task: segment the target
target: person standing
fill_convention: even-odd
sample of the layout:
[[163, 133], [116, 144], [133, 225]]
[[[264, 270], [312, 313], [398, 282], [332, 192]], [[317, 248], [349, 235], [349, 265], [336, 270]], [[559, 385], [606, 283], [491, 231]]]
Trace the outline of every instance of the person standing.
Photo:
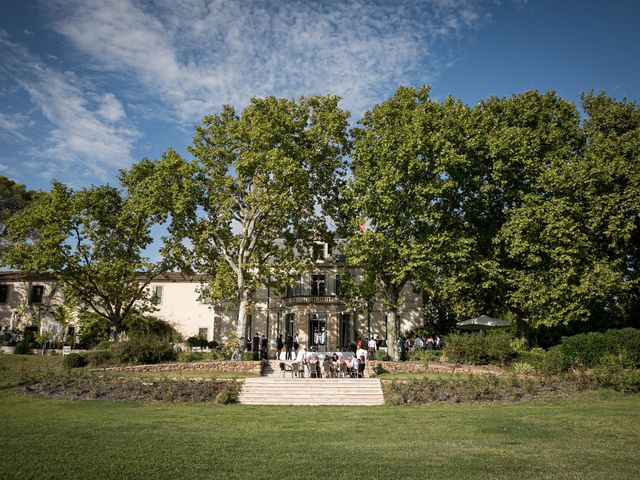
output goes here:
[[434, 340], [432, 336], [430, 335], [429, 335], [426, 341], [426, 346], [427, 350], [431, 350], [430, 351], [434, 349]]
[[277, 348], [276, 359], [281, 360], [281, 354], [284, 346], [283, 337], [282, 339], [283, 335], [281, 334], [280, 334], [277, 339], [277, 343], [276, 346]]
[[291, 360], [292, 358], [293, 337], [291, 335], [287, 335], [285, 342], [285, 348], [286, 352], [285, 359], [287, 360]]
[[257, 332], [254, 335], [252, 342], [252, 345], [253, 359], [258, 361], [259, 355], [260, 338]]
[[403, 359], [405, 345], [404, 343], [404, 339], [400, 336], [397, 341], [397, 346], [396, 344], [398, 351], [398, 355], [399, 359]]
[[267, 339], [265, 335], [263, 333], [261, 340], [261, 358], [266, 359], [267, 359]]
[[368, 343], [368, 358], [370, 359], [374, 359], [375, 357], [375, 353], [377, 349], [377, 343], [376, 339], [372, 338], [371, 338]]
[[297, 331], [293, 340], [293, 347], [295, 354], [294, 353], [294, 358], [298, 357], [297, 356], [298, 351], [299, 347], [299, 337]]

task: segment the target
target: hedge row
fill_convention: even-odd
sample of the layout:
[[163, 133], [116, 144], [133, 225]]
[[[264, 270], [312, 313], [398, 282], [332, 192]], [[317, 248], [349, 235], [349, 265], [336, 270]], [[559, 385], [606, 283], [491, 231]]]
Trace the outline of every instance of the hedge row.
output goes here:
[[590, 369], [597, 366], [614, 361], [624, 368], [640, 368], [640, 330], [631, 328], [609, 330], [603, 333], [597, 332], [586, 333], [564, 338], [560, 344], [553, 347], [545, 354], [540, 370], [547, 374], [556, 374], [572, 370]]
[[231, 380], [200, 381], [180, 380], [165, 380], [143, 381], [136, 379], [101, 377], [90, 375], [47, 375], [38, 377], [25, 378], [23, 381], [25, 393], [69, 399], [100, 399], [118, 401], [202, 402], [231, 403], [236, 402], [241, 385]]
[[489, 364], [498, 364], [503, 365], [508, 363], [516, 357], [519, 344], [510, 333], [502, 331], [497, 331], [493, 332], [480, 332], [468, 334], [452, 334], [446, 337], [445, 342], [445, 355], [451, 361], [460, 363], [480, 365]]

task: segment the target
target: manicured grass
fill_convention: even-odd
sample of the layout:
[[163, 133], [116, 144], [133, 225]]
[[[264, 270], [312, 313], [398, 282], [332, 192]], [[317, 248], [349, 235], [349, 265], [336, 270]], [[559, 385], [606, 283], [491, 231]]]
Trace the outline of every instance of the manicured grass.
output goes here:
[[22, 375], [27, 372], [48, 371], [60, 372], [63, 370], [62, 365], [62, 356], [18, 355], [0, 354], [0, 388], [6, 387], [12, 382], [19, 380]]
[[63, 478], [241, 479], [308, 478], [328, 479], [365, 478], [510, 479], [637, 478], [640, 466], [637, 447], [640, 443], [640, 413], [638, 397], [594, 392], [567, 400], [510, 405], [446, 405], [431, 407], [265, 407], [115, 403], [96, 401], [62, 401], [28, 397], [6, 389], [0, 395], [2, 426], [0, 433], [0, 478], [36, 479]]
[[61, 370], [61, 357], [0, 356], [0, 478], [32, 479], [112, 479], [238, 478], [337, 479], [435, 478], [440, 479], [636, 479], [640, 470], [640, 408], [640, 396], [624, 396], [613, 392], [586, 392], [551, 401], [510, 404], [439, 405], [424, 407], [248, 407], [239, 405], [139, 403], [53, 400], [20, 394], [14, 383], [25, 370]]

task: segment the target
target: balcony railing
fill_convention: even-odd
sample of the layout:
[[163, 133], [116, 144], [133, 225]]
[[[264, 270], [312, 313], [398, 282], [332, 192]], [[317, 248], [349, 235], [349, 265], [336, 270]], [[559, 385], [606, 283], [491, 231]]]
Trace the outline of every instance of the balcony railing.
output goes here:
[[338, 297], [336, 296], [327, 295], [323, 296], [305, 295], [295, 295], [282, 298], [282, 303], [287, 306], [305, 304], [339, 304], [344, 302]]

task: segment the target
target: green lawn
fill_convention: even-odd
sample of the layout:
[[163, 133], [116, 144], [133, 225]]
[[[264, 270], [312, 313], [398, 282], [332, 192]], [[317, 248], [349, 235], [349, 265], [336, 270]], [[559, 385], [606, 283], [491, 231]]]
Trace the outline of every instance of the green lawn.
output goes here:
[[486, 478], [560, 479], [587, 478], [636, 479], [640, 470], [640, 413], [638, 397], [592, 394], [567, 401], [513, 405], [351, 408], [307, 407], [264, 407], [114, 403], [95, 401], [61, 401], [27, 397], [5, 390], [0, 396], [2, 427], [0, 434], [0, 478], [35, 479], [60, 478], [191, 478], [412, 478], [465, 479]]
[[[152, 403], [148, 404], [53, 400], [21, 395], [8, 381], [11, 370], [0, 356], [0, 420], [0, 478], [33, 479], [75, 478], [152, 479], [248, 478], [361, 479], [413, 478], [428, 479], [637, 479], [640, 471], [640, 398], [608, 392], [590, 392], [552, 401], [509, 404], [442, 405], [423, 407], [259, 407]], [[20, 364], [42, 365], [31, 357]], [[56, 361], [45, 359], [49, 368], [56, 368]]]
[[14, 355], [0, 354], [0, 388], [6, 387], [12, 382], [18, 381], [25, 372], [48, 371], [62, 372], [62, 356], [19, 355]]

